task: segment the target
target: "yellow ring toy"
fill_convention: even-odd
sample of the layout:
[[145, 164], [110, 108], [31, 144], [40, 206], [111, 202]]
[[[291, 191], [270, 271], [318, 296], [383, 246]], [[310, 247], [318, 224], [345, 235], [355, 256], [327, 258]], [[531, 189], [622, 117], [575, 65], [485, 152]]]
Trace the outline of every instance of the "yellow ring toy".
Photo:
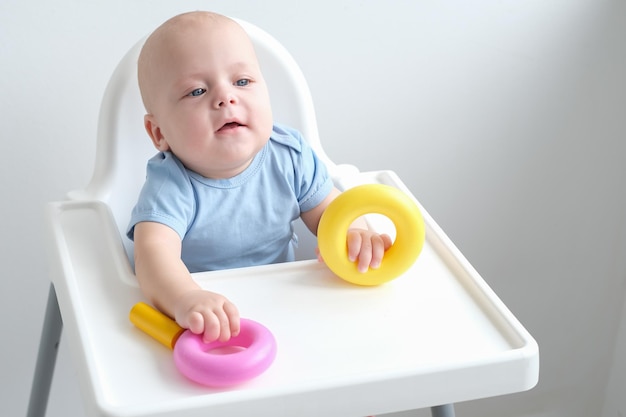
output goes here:
[[[379, 184], [367, 184], [348, 189], [333, 200], [323, 213], [318, 226], [318, 245], [321, 256], [331, 271], [344, 280], [358, 285], [371, 286], [382, 284], [400, 276], [413, 265], [422, 250], [425, 239], [425, 228], [422, 216], [415, 202], [407, 195], [395, 187]], [[370, 269], [364, 273], [359, 272], [357, 268], [358, 261], [351, 262], [348, 257], [346, 238], [348, 229], [357, 218], [372, 213], [384, 215], [393, 222], [396, 230], [396, 238], [394, 243], [385, 253], [382, 263], [378, 269]]]

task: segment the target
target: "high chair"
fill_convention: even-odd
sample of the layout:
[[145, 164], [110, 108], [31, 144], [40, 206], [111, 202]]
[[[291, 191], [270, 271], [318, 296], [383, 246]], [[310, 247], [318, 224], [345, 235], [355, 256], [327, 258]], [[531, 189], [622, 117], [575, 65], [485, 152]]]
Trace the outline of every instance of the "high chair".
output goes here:
[[[189, 382], [176, 371], [169, 351], [135, 328], [128, 320], [129, 309], [143, 298], [128, 260], [132, 255], [132, 244], [123, 234], [144, 178], [146, 161], [156, 152], [143, 128], [143, 109], [136, 81], [136, 62], [142, 40], [121, 60], [106, 89], [99, 118], [95, 170], [86, 188], [68, 193], [68, 199], [46, 205], [52, 281], [29, 407], [28, 417], [44, 416], [62, 326], [74, 360], [87, 415], [116, 417], [173, 416], [360, 416], [431, 407], [433, 416], [454, 416], [453, 403], [528, 390], [538, 382], [539, 350], [533, 338], [503, 304], [425, 210], [420, 206], [426, 227], [426, 241], [420, 257], [406, 273], [391, 282], [375, 287], [361, 287], [339, 280], [324, 264], [304, 259], [290, 263], [193, 274], [203, 287], [225, 294], [240, 308], [241, 314], [264, 324], [274, 333], [279, 349], [272, 367], [255, 379], [230, 389], [212, 389]], [[312, 100], [305, 79], [292, 57], [274, 38], [248, 22], [239, 21], [253, 40], [270, 92], [275, 120], [298, 128], [327, 166], [337, 186], [343, 190], [366, 182], [392, 185], [413, 196], [393, 171], [359, 172], [355, 166], [335, 164], [325, 153], [319, 138]], [[314, 238], [309, 234], [308, 256], [313, 257]], [[302, 240], [307, 232], [300, 226]]]

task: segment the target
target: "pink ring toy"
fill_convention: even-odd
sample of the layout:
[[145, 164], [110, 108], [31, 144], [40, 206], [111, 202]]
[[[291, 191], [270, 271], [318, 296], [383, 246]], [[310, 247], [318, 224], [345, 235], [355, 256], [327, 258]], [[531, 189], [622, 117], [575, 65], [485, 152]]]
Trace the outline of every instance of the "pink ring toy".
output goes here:
[[[257, 376], [266, 370], [272, 363], [276, 355], [276, 341], [271, 332], [261, 324], [251, 320], [241, 318], [239, 335], [225, 342], [218, 342], [204, 343], [201, 336], [187, 330], [180, 335], [174, 347], [174, 361], [179, 371], [185, 376], [191, 380], [206, 386], [221, 387], [235, 385]], [[228, 353], [217, 353], [212, 351], [227, 347], [243, 348], [239, 351]]]

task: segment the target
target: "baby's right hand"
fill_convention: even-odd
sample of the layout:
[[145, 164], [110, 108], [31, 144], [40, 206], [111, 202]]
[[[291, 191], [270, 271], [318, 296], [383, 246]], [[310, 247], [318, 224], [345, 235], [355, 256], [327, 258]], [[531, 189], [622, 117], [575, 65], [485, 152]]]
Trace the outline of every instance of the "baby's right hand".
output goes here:
[[186, 293], [177, 300], [174, 313], [176, 322], [182, 327], [189, 329], [192, 333], [199, 334], [203, 334], [203, 339], [206, 344], [217, 340], [224, 342], [239, 334], [240, 326], [240, 319], [238, 309], [227, 299], [219, 294], [203, 290], [193, 290]]

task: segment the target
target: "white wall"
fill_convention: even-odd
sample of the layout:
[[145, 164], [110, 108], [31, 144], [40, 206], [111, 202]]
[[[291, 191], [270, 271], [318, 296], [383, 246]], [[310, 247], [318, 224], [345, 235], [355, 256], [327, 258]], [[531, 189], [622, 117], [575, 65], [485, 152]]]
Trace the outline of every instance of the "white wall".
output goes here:
[[[0, 172], [2, 197], [0, 312], [5, 321], [0, 349], [0, 416], [23, 416], [27, 402], [48, 286], [42, 230], [42, 204], [62, 197], [67, 190], [83, 186], [90, 177], [99, 100], [112, 69], [129, 46], [166, 18], [186, 9], [211, 9], [252, 21], [281, 40], [301, 64], [313, 91], [325, 149], [336, 162], [351, 162], [364, 169], [395, 169], [419, 199], [533, 335], [541, 346], [541, 383], [531, 392], [457, 405], [458, 416], [588, 417], [624, 415], [624, 314], [622, 308], [626, 291], [626, 163], [626, 2], [622, 0], [408, 0], [226, 1], [111, 0], [104, 2], [3, 0], [0, 5], [0, 129], [4, 151]], [[69, 351], [62, 345], [48, 416], [83, 416]], [[621, 351], [614, 351], [619, 336]]]

